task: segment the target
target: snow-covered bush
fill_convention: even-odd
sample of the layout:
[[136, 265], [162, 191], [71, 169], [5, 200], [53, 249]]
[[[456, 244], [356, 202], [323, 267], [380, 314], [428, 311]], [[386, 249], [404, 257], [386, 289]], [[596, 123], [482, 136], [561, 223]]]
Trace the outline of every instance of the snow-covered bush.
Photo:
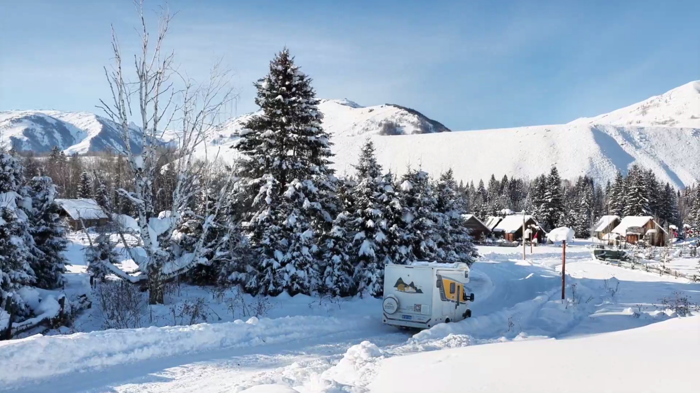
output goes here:
[[141, 316], [146, 304], [146, 300], [144, 294], [140, 291], [138, 286], [133, 285], [124, 281], [106, 281], [106, 282], [98, 284], [94, 291], [97, 302], [101, 310], [101, 316], [103, 319], [103, 326], [107, 329], [113, 328], [120, 329], [141, 327]]
[[679, 292], [675, 292], [670, 296], [660, 299], [662, 308], [670, 310], [680, 317], [684, 317], [689, 315], [693, 312], [698, 311], [699, 307], [698, 304], [693, 303], [689, 295], [685, 293]]

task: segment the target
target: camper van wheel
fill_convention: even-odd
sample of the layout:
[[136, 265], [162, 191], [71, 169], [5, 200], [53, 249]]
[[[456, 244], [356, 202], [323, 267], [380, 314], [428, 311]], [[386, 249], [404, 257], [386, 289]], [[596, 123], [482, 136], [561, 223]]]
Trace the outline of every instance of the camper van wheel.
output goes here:
[[467, 309], [464, 314], [464, 317], [467, 318], [471, 318], [472, 314], [471, 310], [469, 309]]
[[445, 323], [450, 323], [450, 319], [448, 318], [446, 318], [445, 321]]

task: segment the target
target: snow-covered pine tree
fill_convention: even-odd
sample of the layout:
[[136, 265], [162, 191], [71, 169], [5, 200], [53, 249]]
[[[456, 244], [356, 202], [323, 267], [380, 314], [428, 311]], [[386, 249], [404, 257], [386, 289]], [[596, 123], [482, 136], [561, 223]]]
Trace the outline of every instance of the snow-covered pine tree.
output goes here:
[[337, 197], [335, 179], [329, 166], [331, 155], [329, 136], [321, 127], [322, 114], [317, 109], [318, 102], [309, 77], [300, 71], [286, 47], [271, 61], [268, 75], [255, 84], [257, 91], [256, 103], [262, 111], [247, 121], [236, 148], [242, 153], [241, 172], [250, 194], [242, 199], [251, 201], [252, 208], [245, 225], [251, 234], [252, 244], [262, 255], [258, 270], [260, 275], [256, 281], [260, 287], [259, 292], [275, 295], [284, 290], [294, 293], [310, 293], [318, 283], [318, 242], [323, 233], [332, 228], [333, 219], [340, 209]]
[[382, 177], [381, 168], [376, 159], [374, 146], [371, 140], [367, 140], [362, 147], [358, 163], [355, 167], [357, 171], [357, 184], [353, 191], [355, 205], [353, 209], [347, 209], [345, 220], [349, 239], [348, 253], [354, 267], [353, 277], [358, 289], [361, 294], [366, 293], [372, 296], [378, 296], [383, 292], [382, 281], [385, 259], [389, 253], [388, 232], [392, 223], [386, 219], [388, 214], [385, 210], [390, 207], [383, 202], [386, 191], [386, 186]]
[[688, 215], [690, 219], [691, 224], [696, 230], [700, 230], [700, 183], [695, 188], [694, 196], [694, 200], [691, 206], [690, 211]]
[[402, 237], [399, 241], [400, 249], [404, 259], [393, 263], [404, 263], [416, 260], [421, 261], [432, 261], [436, 260], [435, 224], [436, 214], [435, 206], [436, 202], [434, 190], [427, 173], [420, 170], [410, 170], [401, 178], [400, 191], [400, 202], [403, 210], [401, 219]]
[[550, 230], [559, 226], [562, 216], [564, 205], [563, 206], [561, 180], [556, 166], [553, 166], [548, 177], [546, 179], [546, 187], [543, 200], [543, 206], [541, 211], [543, 215], [543, 224], [546, 230]]
[[494, 177], [496, 176], [492, 174], [488, 184], [487, 195], [487, 211], [488, 215], [498, 215], [501, 210], [505, 209], [504, 202], [501, 191], [502, 187], [500, 182]]
[[95, 199], [98, 205], [103, 208], [106, 212], [111, 213], [113, 209], [110, 197], [110, 193], [106, 183], [96, 176], [93, 178], [94, 182], [93, 186], [95, 190]]
[[93, 196], [92, 183], [91, 179], [89, 175], [85, 170], [80, 174], [80, 178], [78, 183], [77, 196], [79, 198], [92, 198]]
[[623, 212], [625, 216], [646, 216], [651, 214], [649, 203], [648, 189], [644, 172], [640, 167], [635, 164], [629, 171], [625, 183], [626, 183], [624, 196], [625, 206]]
[[29, 218], [22, 208], [27, 200], [20, 195], [22, 184], [24, 183], [23, 170], [18, 160], [0, 149], [0, 307], [5, 306], [7, 297], [13, 297], [16, 311], [19, 315], [26, 315], [28, 311], [26, 305], [22, 304], [20, 296], [14, 296], [17, 290], [24, 286], [33, 284], [36, 280], [35, 274], [32, 268], [35, 257], [39, 252], [34, 245], [30, 230]]
[[653, 171], [648, 169], [647, 171], [643, 171], [644, 183], [646, 188], [646, 192], [649, 202], [649, 210], [652, 215], [656, 217], [659, 217], [661, 206], [662, 191], [660, 186]]
[[325, 234], [323, 238], [323, 263], [321, 264], [322, 272], [320, 291], [333, 297], [351, 296], [355, 294], [356, 290], [356, 285], [353, 277], [354, 273], [354, 266], [348, 253], [352, 239], [347, 232], [349, 226], [347, 222], [349, 215], [347, 212], [340, 212], [334, 221], [332, 229]]
[[[456, 188], [453, 172], [451, 169], [441, 175], [436, 187], [436, 200], [437, 224], [436, 231], [438, 261], [448, 263], [462, 262], [471, 265], [479, 254], [472, 242], [468, 229], [465, 225], [463, 216], [466, 212], [464, 200], [460, 196]], [[509, 184], [506, 179], [505, 185]]]
[[70, 159], [68, 161], [68, 179], [64, 193], [66, 197], [71, 198], [77, 198], [81, 182], [81, 176], [83, 172], [83, 167], [82, 158], [77, 152], [70, 155]]
[[54, 146], [50, 153], [45, 165], [44, 173], [52, 178], [53, 182], [57, 185], [58, 189], [61, 193], [66, 194], [67, 181], [69, 177], [69, 172], [67, 166], [67, 162], [65, 154], [56, 146]]
[[482, 219], [484, 219], [489, 216], [489, 213], [487, 203], [487, 196], [488, 194], [484, 184], [483, 180], [480, 180], [476, 189], [474, 193], [472, 194], [473, 198], [469, 204], [471, 207], [473, 214]]
[[594, 198], [593, 181], [586, 176], [582, 177], [579, 177], [575, 186], [576, 191], [575, 194], [574, 219], [570, 226], [574, 231], [576, 237], [583, 238], [587, 238], [591, 236], [592, 219], [593, 219]]
[[378, 179], [382, 174], [382, 169], [376, 158], [376, 153], [373, 141], [371, 139], [367, 139], [361, 148], [360, 155], [358, 162], [354, 167], [357, 172], [357, 177], [360, 181], [368, 178], [373, 179]]
[[601, 216], [605, 215], [605, 192], [603, 188], [598, 184], [594, 184], [594, 197], [593, 216], [593, 220], [594, 224]]
[[111, 265], [119, 262], [119, 257], [115, 249], [115, 243], [111, 241], [109, 232], [100, 232], [98, 235], [87, 248], [86, 251], [87, 270], [90, 277], [91, 284], [94, 285], [98, 281], [105, 282], [105, 276], [110, 273], [110, 269], [107, 264]]
[[60, 287], [63, 283], [63, 275], [67, 261], [61, 253], [66, 249], [67, 242], [64, 228], [60, 222], [60, 209], [55, 200], [57, 193], [51, 178], [47, 176], [36, 176], [29, 182], [26, 192], [31, 201], [31, 209], [28, 213], [32, 236], [36, 246], [41, 252], [35, 256], [32, 266], [36, 277], [36, 286], [45, 289], [52, 289]]
[[610, 192], [608, 196], [608, 210], [611, 215], [623, 216], [624, 212], [625, 204], [625, 179], [622, 174], [618, 170], [614, 181], [610, 188]]
[[677, 198], [676, 193], [672, 186], [667, 182], [663, 190], [660, 207], [661, 209], [660, 215], [662, 220], [663, 220], [664, 224], [671, 224], [679, 226], [680, 222], [680, 216], [678, 206], [678, 202]]

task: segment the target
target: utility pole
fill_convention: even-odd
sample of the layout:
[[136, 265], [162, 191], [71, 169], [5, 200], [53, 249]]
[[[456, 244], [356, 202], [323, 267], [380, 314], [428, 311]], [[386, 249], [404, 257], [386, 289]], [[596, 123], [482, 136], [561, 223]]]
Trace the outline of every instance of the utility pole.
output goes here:
[[562, 243], [562, 300], [566, 299], [565, 298], [565, 272], [566, 252], [566, 241], [565, 239]]
[[526, 253], [525, 234], [525, 212], [523, 209], [522, 214], [522, 221], [523, 219], [522, 226], [522, 237], [523, 255], [523, 260], [526, 260]]

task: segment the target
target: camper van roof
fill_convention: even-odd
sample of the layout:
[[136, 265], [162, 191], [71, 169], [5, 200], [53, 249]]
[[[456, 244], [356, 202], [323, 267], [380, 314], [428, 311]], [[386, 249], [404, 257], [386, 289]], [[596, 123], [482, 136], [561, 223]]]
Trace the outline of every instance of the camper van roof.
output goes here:
[[435, 262], [419, 261], [415, 261], [408, 264], [408, 266], [415, 267], [435, 267], [445, 269], [451, 269], [449, 268], [458, 269], [463, 269], [469, 266], [465, 263], [441, 263]]

